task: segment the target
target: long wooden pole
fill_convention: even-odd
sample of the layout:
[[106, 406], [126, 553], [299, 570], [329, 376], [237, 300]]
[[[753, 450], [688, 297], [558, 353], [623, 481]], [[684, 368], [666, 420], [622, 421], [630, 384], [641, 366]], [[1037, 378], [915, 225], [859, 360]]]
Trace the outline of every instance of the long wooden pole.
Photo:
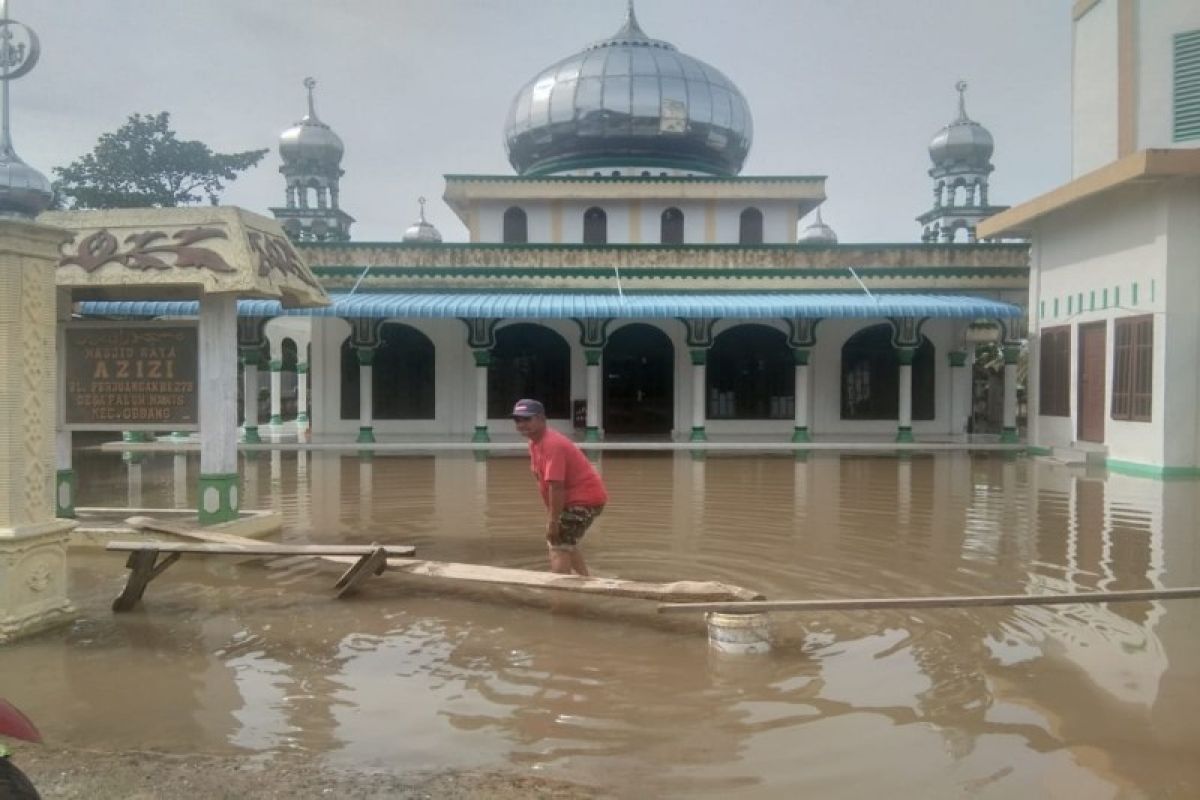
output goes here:
[[698, 612], [741, 613], [756, 613], [780, 611], [833, 611], [940, 608], [988, 607], [1146, 601], [1200, 598], [1200, 587], [1043, 595], [997, 595], [852, 599], [682, 603], [659, 604], [658, 613]]

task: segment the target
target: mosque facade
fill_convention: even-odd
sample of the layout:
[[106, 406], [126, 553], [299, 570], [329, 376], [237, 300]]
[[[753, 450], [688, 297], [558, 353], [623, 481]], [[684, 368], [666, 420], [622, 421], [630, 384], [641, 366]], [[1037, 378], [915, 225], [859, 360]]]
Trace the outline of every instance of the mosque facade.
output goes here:
[[[512, 175], [447, 175], [443, 200], [470, 233], [468, 243], [443, 243], [422, 198], [419, 217], [398, 242], [355, 243], [339, 199], [343, 142], [316, 114], [310, 81], [308, 114], [280, 137], [286, 203], [272, 210], [334, 302], [325, 310], [286, 311], [268, 301], [244, 301], [239, 310], [246, 399], [259, 395], [258, 373], [270, 372], [270, 415], [260, 422], [278, 431], [300, 426], [319, 436], [450, 438], [484, 442], [511, 429], [509, 410], [520, 397], [541, 398], [553, 425], [591, 441], [629, 437], [702, 441], [712, 437], [762, 437], [807, 443], [813, 435], [897, 439], [963, 436], [972, 412], [971, 364], [977, 340], [992, 338], [1006, 358], [1002, 438], [1017, 441], [1016, 360], [1024, 329], [1029, 250], [1021, 242], [977, 240], [975, 223], [998, 208], [987, 205], [992, 137], [967, 115], [960, 85], [960, 114], [930, 142], [934, 204], [920, 219], [920, 243], [844, 244], [822, 216], [826, 177], [741, 174], [754, 135], [751, 108], [737, 86], [719, 70], [642, 31], [631, 4], [619, 31], [540, 71], [517, 91], [503, 126]], [[246, 439], [259, 438], [259, 414], [252, 399], [245, 404]], [[180, 310], [146, 304], [143, 314]]]

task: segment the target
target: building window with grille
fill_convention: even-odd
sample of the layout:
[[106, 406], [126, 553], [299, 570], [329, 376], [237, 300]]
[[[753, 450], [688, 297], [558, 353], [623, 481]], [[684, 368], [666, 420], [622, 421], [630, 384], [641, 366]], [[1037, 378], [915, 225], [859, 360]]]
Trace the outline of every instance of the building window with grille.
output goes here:
[[661, 216], [661, 243], [669, 245], [682, 245], [684, 241], [684, 215], [680, 209], [674, 207], [664, 210]]
[[1039, 413], [1045, 416], [1070, 416], [1071, 326], [1057, 326], [1042, 329], [1040, 334]]
[[503, 217], [503, 243], [510, 243], [523, 244], [528, 242], [527, 219], [526, 212], [518, 206], [512, 206], [505, 211]]
[[1174, 35], [1173, 66], [1173, 137], [1176, 142], [1200, 139], [1200, 29], [1178, 33]]
[[583, 244], [602, 245], [607, 244], [607, 214], [602, 208], [592, 207], [585, 211], [584, 217]]
[[1114, 320], [1113, 383], [1111, 415], [1114, 420], [1151, 422], [1153, 397], [1153, 315], [1134, 317]]

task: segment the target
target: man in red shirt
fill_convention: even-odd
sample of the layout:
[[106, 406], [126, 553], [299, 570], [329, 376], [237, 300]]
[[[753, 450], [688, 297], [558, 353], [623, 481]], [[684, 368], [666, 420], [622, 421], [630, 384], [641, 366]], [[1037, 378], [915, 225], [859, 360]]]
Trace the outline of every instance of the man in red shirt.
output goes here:
[[543, 405], [538, 400], [522, 399], [515, 404], [512, 415], [517, 431], [528, 440], [532, 471], [538, 482], [540, 492], [548, 513], [546, 537], [549, 548], [550, 570], [555, 573], [589, 575], [578, 543], [596, 517], [600, 514], [608, 500], [607, 492], [599, 475], [574, 442], [548, 426]]

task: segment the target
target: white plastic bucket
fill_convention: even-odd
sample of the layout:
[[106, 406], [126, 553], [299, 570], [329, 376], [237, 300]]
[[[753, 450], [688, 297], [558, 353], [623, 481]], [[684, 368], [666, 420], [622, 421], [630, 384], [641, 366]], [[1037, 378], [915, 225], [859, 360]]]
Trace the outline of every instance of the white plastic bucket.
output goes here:
[[769, 617], [764, 613], [745, 613], [731, 614], [715, 612], [708, 612], [706, 617], [710, 647], [719, 652], [742, 655], [767, 653], [771, 651]]

